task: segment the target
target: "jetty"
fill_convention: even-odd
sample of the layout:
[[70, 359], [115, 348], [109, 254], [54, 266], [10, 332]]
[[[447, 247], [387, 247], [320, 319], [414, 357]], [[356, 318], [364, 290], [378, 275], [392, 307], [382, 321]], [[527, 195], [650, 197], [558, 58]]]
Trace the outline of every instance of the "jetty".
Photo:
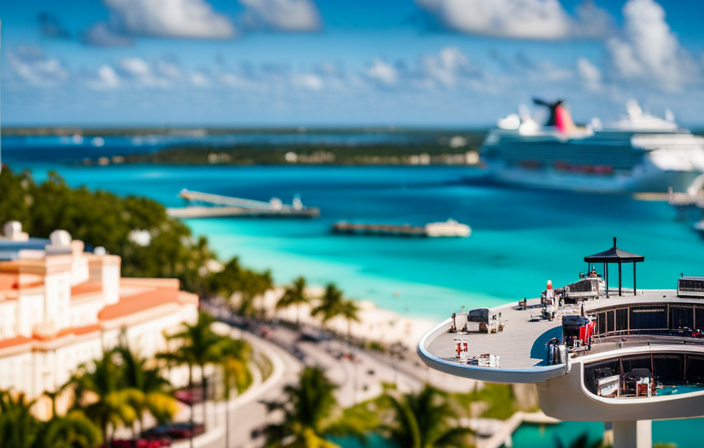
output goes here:
[[445, 222], [431, 223], [421, 226], [413, 226], [409, 224], [398, 225], [388, 224], [359, 224], [349, 223], [342, 221], [338, 222], [333, 225], [333, 232], [341, 234], [364, 235], [379, 235], [398, 236], [421, 237], [468, 237], [471, 233], [471, 228], [454, 220], [450, 219]]
[[304, 206], [299, 197], [295, 196], [292, 205], [283, 204], [279, 198], [273, 198], [268, 202], [200, 192], [183, 189], [178, 195], [187, 201], [188, 205], [184, 207], [167, 209], [167, 213], [170, 217], [181, 218], [235, 217], [261, 217], [284, 218], [315, 218], [320, 216], [320, 210], [315, 207]]

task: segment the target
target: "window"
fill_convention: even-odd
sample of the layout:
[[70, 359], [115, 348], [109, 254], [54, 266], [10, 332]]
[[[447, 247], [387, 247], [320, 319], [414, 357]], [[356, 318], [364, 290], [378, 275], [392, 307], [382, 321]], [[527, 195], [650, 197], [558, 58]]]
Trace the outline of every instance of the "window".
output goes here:
[[616, 325], [616, 331], [628, 331], [628, 309], [623, 308], [621, 309], [617, 309], [615, 312], [616, 317], [615, 321]]
[[694, 312], [692, 307], [688, 307], [670, 306], [670, 328], [675, 329], [687, 327], [688, 328], [693, 328], [694, 324]]
[[614, 332], [615, 330], [615, 312], [612, 310], [606, 312], [606, 331], [609, 332]]
[[630, 308], [630, 330], [633, 331], [653, 329], [667, 329], [667, 307], [664, 305], [656, 305], [652, 306], [634, 307]]

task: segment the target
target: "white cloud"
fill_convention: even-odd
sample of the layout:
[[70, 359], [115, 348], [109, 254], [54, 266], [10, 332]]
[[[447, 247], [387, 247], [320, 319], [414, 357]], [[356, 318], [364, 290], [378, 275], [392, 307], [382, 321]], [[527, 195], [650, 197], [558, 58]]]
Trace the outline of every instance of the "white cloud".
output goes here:
[[577, 62], [577, 70], [580, 76], [585, 82], [588, 88], [592, 90], [597, 91], [601, 89], [602, 74], [600, 70], [587, 59], [583, 57], [580, 57]]
[[629, 0], [623, 8], [624, 21], [624, 31], [621, 37], [610, 39], [607, 43], [607, 48], [611, 56], [611, 62], [618, 76], [627, 80], [638, 79], [655, 82], [665, 88], [671, 90], [680, 88], [685, 84], [692, 82], [698, 77], [695, 65], [688, 53], [682, 48], [665, 19], [665, 12], [661, 5], [652, 0]]
[[376, 57], [372, 65], [367, 68], [364, 73], [368, 78], [386, 85], [393, 85], [398, 81], [399, 75], [398, 71], [391, 65]]
[[314, 3], [310, 0], [240, 0], [240, 3], [246, 8], [245, 19], [248, 25], [253, 28], [259, 28], [270, 29], [278, 31], [303, 32], [318, 31], [321, 27], [321, 21], [319, 13]]
[[311, 74], [304, 73], [302, 74], [297, 74], [292, 77], [292, 84], [297, 87], [301, 87], [309, 90], [316, 91], [320, 90], [324, 87], [323, 80], [318, 76]]
[[222, 39], [233, 38], [236, 34], [236, 30], [230, 19], [226, 16], [215, 12], [206, 0], [102, 0], [111, 11], [111, 18], [109, 22], [102, 22], [95, 25], [87, 31], [84, 40], [90, 44], [100, 44], [101, 39], [109, 43], [115, 41], [120, 42], [119, 38], [127, 39], [134, 35], [165, 37]]
[[415, 0], [418, 5], [438, 19], [440, 23], [452, 30], [463, 33], [508, 38], [547, 40], [554, 40], [570, 38], [603, 38], [611, 28], [611, 18], [605, 11], [590, 4], [581, 5], [578, 9], [577, 16], [573, 17], [566, 12], [558, 0]]
[[426, 77], [436, 82], [449, 87], [455, 86], [460, 78], [468, 76], [473, 77], [479, 76], [480, 72], [458, 48], [454, 47], [446, 47], [441, 49], [438, 55], [426, 55], [421, 60], [421, 70]]
[[69, 71], [59, 59], [47, 57], [39, 47], [33, 46], [20, 46], [8, 51], [8, 60], [11, 73], [14, 80], [37, 87], [49, 87], [58, 85], [63, 83], [69, 78]]
[[122, 84], [120, 78], [112, 67], [106, 64], [99, 66], [95, 78], [89, 83], [91, 87], [101, 90], [104, 89], [113, 89], [118, 87]]

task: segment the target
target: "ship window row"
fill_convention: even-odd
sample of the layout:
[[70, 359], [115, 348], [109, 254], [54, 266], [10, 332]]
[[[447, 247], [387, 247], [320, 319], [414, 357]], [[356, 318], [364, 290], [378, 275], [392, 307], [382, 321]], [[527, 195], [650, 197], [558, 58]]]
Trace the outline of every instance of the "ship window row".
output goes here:
[[[604, 395], [599, 389], [599, 380], [619, 375], [620, 389], [627, 395], [629, 391], [628, 379], [635, 372], [647, 372], [662, 390], [658, 395], [674, 392], [666, 389], [676, 386], [690, 386], [688, 387], [681, 387], [679, 393], [685, 393], [689, 391], [699, 391], [704, 383], [704, 356], [685, 354], [671, 354], [630, 355], [597, 362], [588, 363], [584, 365], [584, 386], [591, 392], [598, 395]], [[674, 393], [678, 393], [675, 389]]]
[[667, 334], [685, 336], [690, 336], [692, 331], [704, 329], [704, 306], [685, 306], [663, 303], [659, 304], [627, 306], [605, 310], [600, 310], [596, 313], [597, 321], [595, 335], [602, 336], [633, 334]]

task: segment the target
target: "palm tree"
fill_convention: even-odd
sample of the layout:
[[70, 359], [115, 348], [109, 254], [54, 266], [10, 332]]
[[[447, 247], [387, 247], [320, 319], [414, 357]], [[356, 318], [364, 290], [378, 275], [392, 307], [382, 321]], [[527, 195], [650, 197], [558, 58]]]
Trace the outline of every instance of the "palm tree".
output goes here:
[[331, 320], [341, 314], [344, 300], [342, 291], [333, 283], [329, 283], [326, 287], [325, 292], [321, 298], [319, 304], [311, 311], [311, 315], [315, 317], [322, 314], [322, 319], [323, 328]]
[[393, 420], [391, 424], [382, 425], [381, 430], [386, 436], [400, 446], [407, 448], [424, 448], [465, 447], [469, 446], [466, 439], [472, 432], [469, 428], [459, 427], [457, 421], [458, 415], [452, 402], [448, 399], [447, 395], [427, 385], [418, 394], [411, 393], [398, 397], [391, 394], [387, 395], [391, 406]]
[[136, 406], [140, 431], [144, 429], [143, 424], [144, 413], [148, 410], [151, 415], [161, 424], [171, 420], [178, 410], [178, 403], [172, 393], [172, 388], [169, 382], [162, 374], [158, 366], [154, 365], [150, 367], [147, 360], [131, 350], [127, 345], [121, 345], [114, 350], [120, 355], [122, 361], [123, 379], [125, 386], [141, 391], [145, 396], [145, 400]]
[[100, 432], [86, 416], [81, 411], [73, 411], [65, 416], [53, 418], [45, 424], [43, 430], [38, 438], [39, 443], [38, 447], [70, 448], [94, 448], [100, 441]]
[[351, 344], [351, 321], [360, 322], [359, 313], [361, 309], [359, 307], [356, 301], [352, 300], [343, 300], [343, 301], [340, 307], [340, 311], [339, 315], [344, 318], [347, 322], [347, 334], [348, 344]]
[[32, 406], [36, 403], [36, 400], [28, 400], [24, 393], [13, 394], [8, 391], [2, 391], [0, 394], [0, 447], [30, 448], [36, 446], [37, 436], [41, 428], [40, 422], [32, 415], [31, 410]]
[[79, 371], [71, 380], [75, 385], [77, 399], [73, 406], [83, 410], [88, 417], [100, 428], [105, 445], [110, 447], [110, 439], [108, 435], [108, 429], [111, 425], [114, 428], [121, 424], [131, 427], [138, 418], [140, 409], [144, 406], [145, 395], [142, 391], [129, 387], [125, 387], [122, 367], [115, 361], [118, 354], [114, 351], [106, 351], [101, 358], [94, 361], [91, 366], [83, 365], [79, 367]]
[[226, 414], [226, 445], [228, 448], [230, 439], [229, 434], [230, 423], [229, 406], [229, 402], [233, 389], [239, 393], [251, 383], [252, 377], [247, 365], [251, 356], [251, 346], [245, 341], [231, 339], [227, 345], [223, 350], [223, 356], [222, 367], [224, 375], [224, 391]]
[[350, 434], [364, 439], [364, 434], [359, 433], [355, 428], [335, 420], [339, 413], [338, 405], [333, 393], [336, 387], [329, 381], [320, 368], [316, 367], [307, 367], [301, 372], [299, 384], [295, 386], [288, 385], [284, 390], [285, 400], [278, 402], [266, 403], [270, 412], [275, 411], [282, 411], [284, 415], [281, 423], [267, 425], [266, 432], [266, 448], [310, 448], [314, 447], [325, 448], [339, 448], [339, 446], [325, 439], [326, 436]]
[[[223, 354], [230, 338], [218, 334], [213, 331], [211, 326], [215, 321], [213, 317], [201, 311], [198, 316], [198, 321], [194, 324], [184, 323], [180, 331], [174, 334], [167, 336], [167, 340], [180, 341], [178, 348], [171, 352], [159, 354], [158, 358], [164, 359], [171, 363], [179, 365], [187, 365], [189, 369], [189, 389], [193, 390], [193, 367], [198, 366], [201, 376], [201, 388], [203, 395], [203, 423], [206, 424], [206, 387], [205, 366], [213, 364], [220, 364], [223, 359]], [[193, 423], [193, 404], [191, 400], [191, 423]]]
[[310, 300], [306, 293], [306, 279], [302, 276], [300, 276], [294, 280], [292, 284], [286, 287], [284, 293], [276, 304], [276, 309], [278, 310], [287, 308], [291, 306], [296, 306], [296, 326], [300, 328], [300, 305], [309, 303]]
[[13, 395], [7, 391], [1, 391], [0, 396], [0, 447], [27, 448], [93, 448], [100, 442], [100, 435], [98, 429], [79, 411], [74, 411], [63, 417], [54, 417], [47, 422], [40, 421], [32, 415], [31, 410], [36, 401], [29, 401], [23, 393]]

